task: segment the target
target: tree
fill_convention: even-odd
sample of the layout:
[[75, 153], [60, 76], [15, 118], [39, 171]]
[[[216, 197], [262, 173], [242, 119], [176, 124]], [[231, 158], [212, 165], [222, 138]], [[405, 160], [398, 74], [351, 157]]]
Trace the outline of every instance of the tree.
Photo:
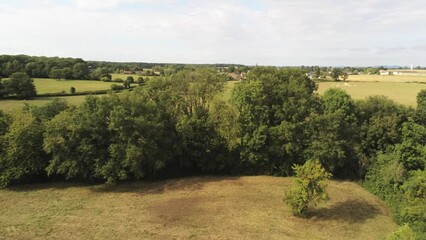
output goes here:
[[74, 79], [86, 79], [89, 72], [88, 67], [86, 63], [75, 63], [72, 70], [72, 75]]
[[125, 89], [131, 88], [130, 87], [130, 81], [129, 80], [125, 80], [124, 82], [123, 80], [123, 85]]
[[0, 153], [0, 187], [5, 187], [11, 183], [19, 181], [25, 178], [37, 176], [43, 174], [48, 162], [48, 158], [43, 150], [43, 137], [44, 127], [36, 118], [29, 113], [15, 112], [12, 117], [12, 121], [5, 135], [0, 136], [0, 144], [1, 148]]
[[254, 173], [288, 175], [291, 171], [291, 165], [303, 162], [303, 151], [308, 139], [305, 132], [310, 114], [318, 109], [318, 98], [313, 93], [317, 85], [299, 69], [280, 69], [272, 67], [256, 67], [247, 75], [247, 79], [243, 81], [234, 88], [231, 101], [240, 114], [238, 121], [241, 127], [241, 161], [243, 165], [242, 170], [248, 173]]
[[321, 165], [318, 160], [309, 160], [303, 165], [294, 165], [293, 169], [295, 172], [296, 176], [294, 180], [293, 185], [286, 197], [286, 202], [290, 205], [293, 215], [304, 217], [309, 207], [313, 207], [322, 201], [325, 201], [328, 197], [326, 192], [326, 188], [328, 184], [328, 180], [331, 178], [332, 174], [327, 172]]
[[341, 75], [342, 80], [345, 81], [348, 79], [348, 73], [346, 72], [342, 72]]
[[74, 87], [70, 87], [70, 93], [73, 94], [76, 92], [76, 88]]
[[63, 73], [64, 72], [60, 69], [55, 67], [51, 69], [49, 73], [49, 77], [54, 79], [59, 80], [63, 78], [64, 78]]
[[12, 74], [10, 79], [5, 81], [4, 82], [5, 89], [6, 93], [11, 94], [15, 94], [17, 98], [22, 99], [29, 99], [32, 97], [36, 96], [36, 90], [32, 79], [25, 73], [21, 72], [17, 72], [17, 73]]
[[126, 80], [130, 83], [133, 83], [134, 82], [134, 78], [132, 76], [128, 76]]
[[341, 74], [342, 70], [339, 68], [333, 68], [331, 72], [331, 75], [330, 75], [333, 80], [335, 81], [339, 81], [339, 78]]
[[137, 83], [141, 86], [145, 85], [145, 81], [143, 77], [141, 75], [139, 78], [138, 76]]

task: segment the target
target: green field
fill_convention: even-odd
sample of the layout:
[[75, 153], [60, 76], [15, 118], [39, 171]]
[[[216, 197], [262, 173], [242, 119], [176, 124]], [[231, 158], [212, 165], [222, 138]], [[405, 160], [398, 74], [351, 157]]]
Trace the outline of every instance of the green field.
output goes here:
[[353, 182], [331, 181], [328, 190], [330, 200], [324, 205], [311, 210], [305, 219], [291, 216], [290, 210], [284, 202], [285, 193], [291, 184], [291, 178], [283, 178], [260, 176], [258, 177], [201, 177], [152, 182], [137, 182], [114, 186], [99, 185], [95, 186], [86, 186], [69, 183], [52, 183], [25, 185], [6, 190], [0, 190], [0, 238], [5, 239], [187, 239], [191, 238], [202, 239], [354, 239], [371, 240], [382, 239], [398, 227], [392, 220], [382, 201]]
[[111, 86], [112, 82], [95, 81], [87, 80], [62, 80], [46, 79], [34, 78], [34, 84], [36, 88], [38, 94], [49, 93], [56, 93], [64, 91], [67, 93], [70, 93], [70, 88], [72, 87], [76, 88], [76, 92], [90, 91], [103, 90], [109, 90]]
[[363, 99], [369, 96], [378, 95], [383, 95], [388, 97], [394, 100], [399, 103], [412, 106], [416, 106], [416, 97], [419, 91], [426, 88], [426, 84], [416, 83], [390, 82], [319, 82], [318, 93], [322, 95], [326, 89], [333, 88], [340, 88], [344, 90], [349, 94], [355, 99]]
[[4, 111], [9, 112], [15, 109], [23, 107], [25, 103], [27, 103], [34, 106], [41, 106], [51, 101], [55, 98], [63, 99], [67, 101], [69, 103], [74, 105], [78, 105], [82, 103], [85, 99], [86, 98], [85, 94], [80, 96], [76, 96], [54, 97], [38, 97], [31, 100], [0, 100], [0, 110]]
[[[122, 78], [120, 79], [126, 80], [128, 76], [132, 76], [134, 79], [134, 81], [138, 81], [137, 80], [140, 76], [141, 75], [133, 74], [124, 74], [112, 73], [111, 75], [113, 80], [117, 78]], [[145, 81], [156, 78], [156, 76], [141, 76], [143, 77]]]

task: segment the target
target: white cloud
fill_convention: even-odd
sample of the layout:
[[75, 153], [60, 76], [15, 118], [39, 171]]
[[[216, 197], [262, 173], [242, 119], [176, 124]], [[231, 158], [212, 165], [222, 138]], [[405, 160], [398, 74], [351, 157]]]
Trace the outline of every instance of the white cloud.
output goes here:
[[284, 1], [272, 0], [257, 1], [255, 6], [249, 5], [246, 0], [226, 1], [188, 0], [184, 1], [174, 0], [95, 0], [91, 1], [75, 0], [70, 4], [62, 4], [50, 0], [38, 5], [19, 6], [11, 4], [0, 4], [0, 22], [7, 23], [2, 26], [4, 35], [0, 40], [0, 53], [22, 53], [40, 55], [55, 55], [79, 57], [87, 59], [130, 61], [173, 62], [232, 62], [250, 64], [297, 65], [360, 65], [405, 64], [411, 62], [426, 66], [426, 59], [423, 55], [424, 51], [416, 51], [426, 40], [426, 32], [422, 29], [426, 21], [426, 2], [418, 0], [407, 2], [379, 0], [364, 0], [348, 2], [333, 0], [299, 1], [293, 0]]

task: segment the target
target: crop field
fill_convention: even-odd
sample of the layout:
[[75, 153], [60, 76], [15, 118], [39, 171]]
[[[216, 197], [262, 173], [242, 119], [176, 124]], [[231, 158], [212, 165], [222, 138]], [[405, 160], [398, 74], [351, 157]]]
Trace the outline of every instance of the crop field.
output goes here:
[[101, 90], [109, 90], [112, 82], [95, 81], [89, 80], [64, 80], [46, 79], [34, 78], [34, 84], [36, 88], [38, 94], [47, 93], [56, 93], [64, 91], [68, 93], [70, 92], [70, 88], [72, 87], [76, 88], [76, 92], [90, 91]]
[[426, 84], [416, 83], [390, 82], [319, 82], [318, 93], [323, 94], [327, 89], [332, 88], [340, 88], [344, 90], [349, 94], [355, 99], [363, 99], [369, 96], [378, 95], [383, 95], [388, 97], [392, 99], [401, 104], [412, 106], [416, 106], [416, 97], [419, 91], [426, 88]]
[[198, 177], [152, 182], [136, 182], [113, 186], [104, 185], [88, 186], [69, 183], [52, 183], [25, 185], [0, 191], [0, 238], [9, 239], [165, 239], [186, 239], [190, 238], [213, 239], [353, 239], [372, 240], [384, 238], [397, 228], [384, 205], [379, 199], [356, 184], [351, 182], [331, 181], [328, 190], [330, 201], [310, 211], [307, 218], [293, 217], [283, 199], [291, 184], [291, 178], [284, 178], [260, 176], [258, 177]]
[[425, 75], [404, 76], [398, 75], [349, 75], [348, 80], [349, 81], [356, 81], [375, 82], [385, 82], [400, 83], [409, 82], [413, 83], [420, 82], [425, 82], [426, 84], [426, 73], [425, 71]]

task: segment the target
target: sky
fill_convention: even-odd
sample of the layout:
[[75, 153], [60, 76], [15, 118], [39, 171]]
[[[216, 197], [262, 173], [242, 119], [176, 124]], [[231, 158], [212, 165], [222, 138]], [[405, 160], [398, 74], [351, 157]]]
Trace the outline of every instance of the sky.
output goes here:
[[252, 65], [296, 66], [303, 65], [340, 66], [377, 66], [381, 65], [426, 66], [426, 0], [358, 0], [354, 1], [332, 0], [90, 0], [0, 0], [0, 54], [23, 54], [39, 56], [77, 57], [87, 60], [122, 61], [169, 63], [230, 63]]

